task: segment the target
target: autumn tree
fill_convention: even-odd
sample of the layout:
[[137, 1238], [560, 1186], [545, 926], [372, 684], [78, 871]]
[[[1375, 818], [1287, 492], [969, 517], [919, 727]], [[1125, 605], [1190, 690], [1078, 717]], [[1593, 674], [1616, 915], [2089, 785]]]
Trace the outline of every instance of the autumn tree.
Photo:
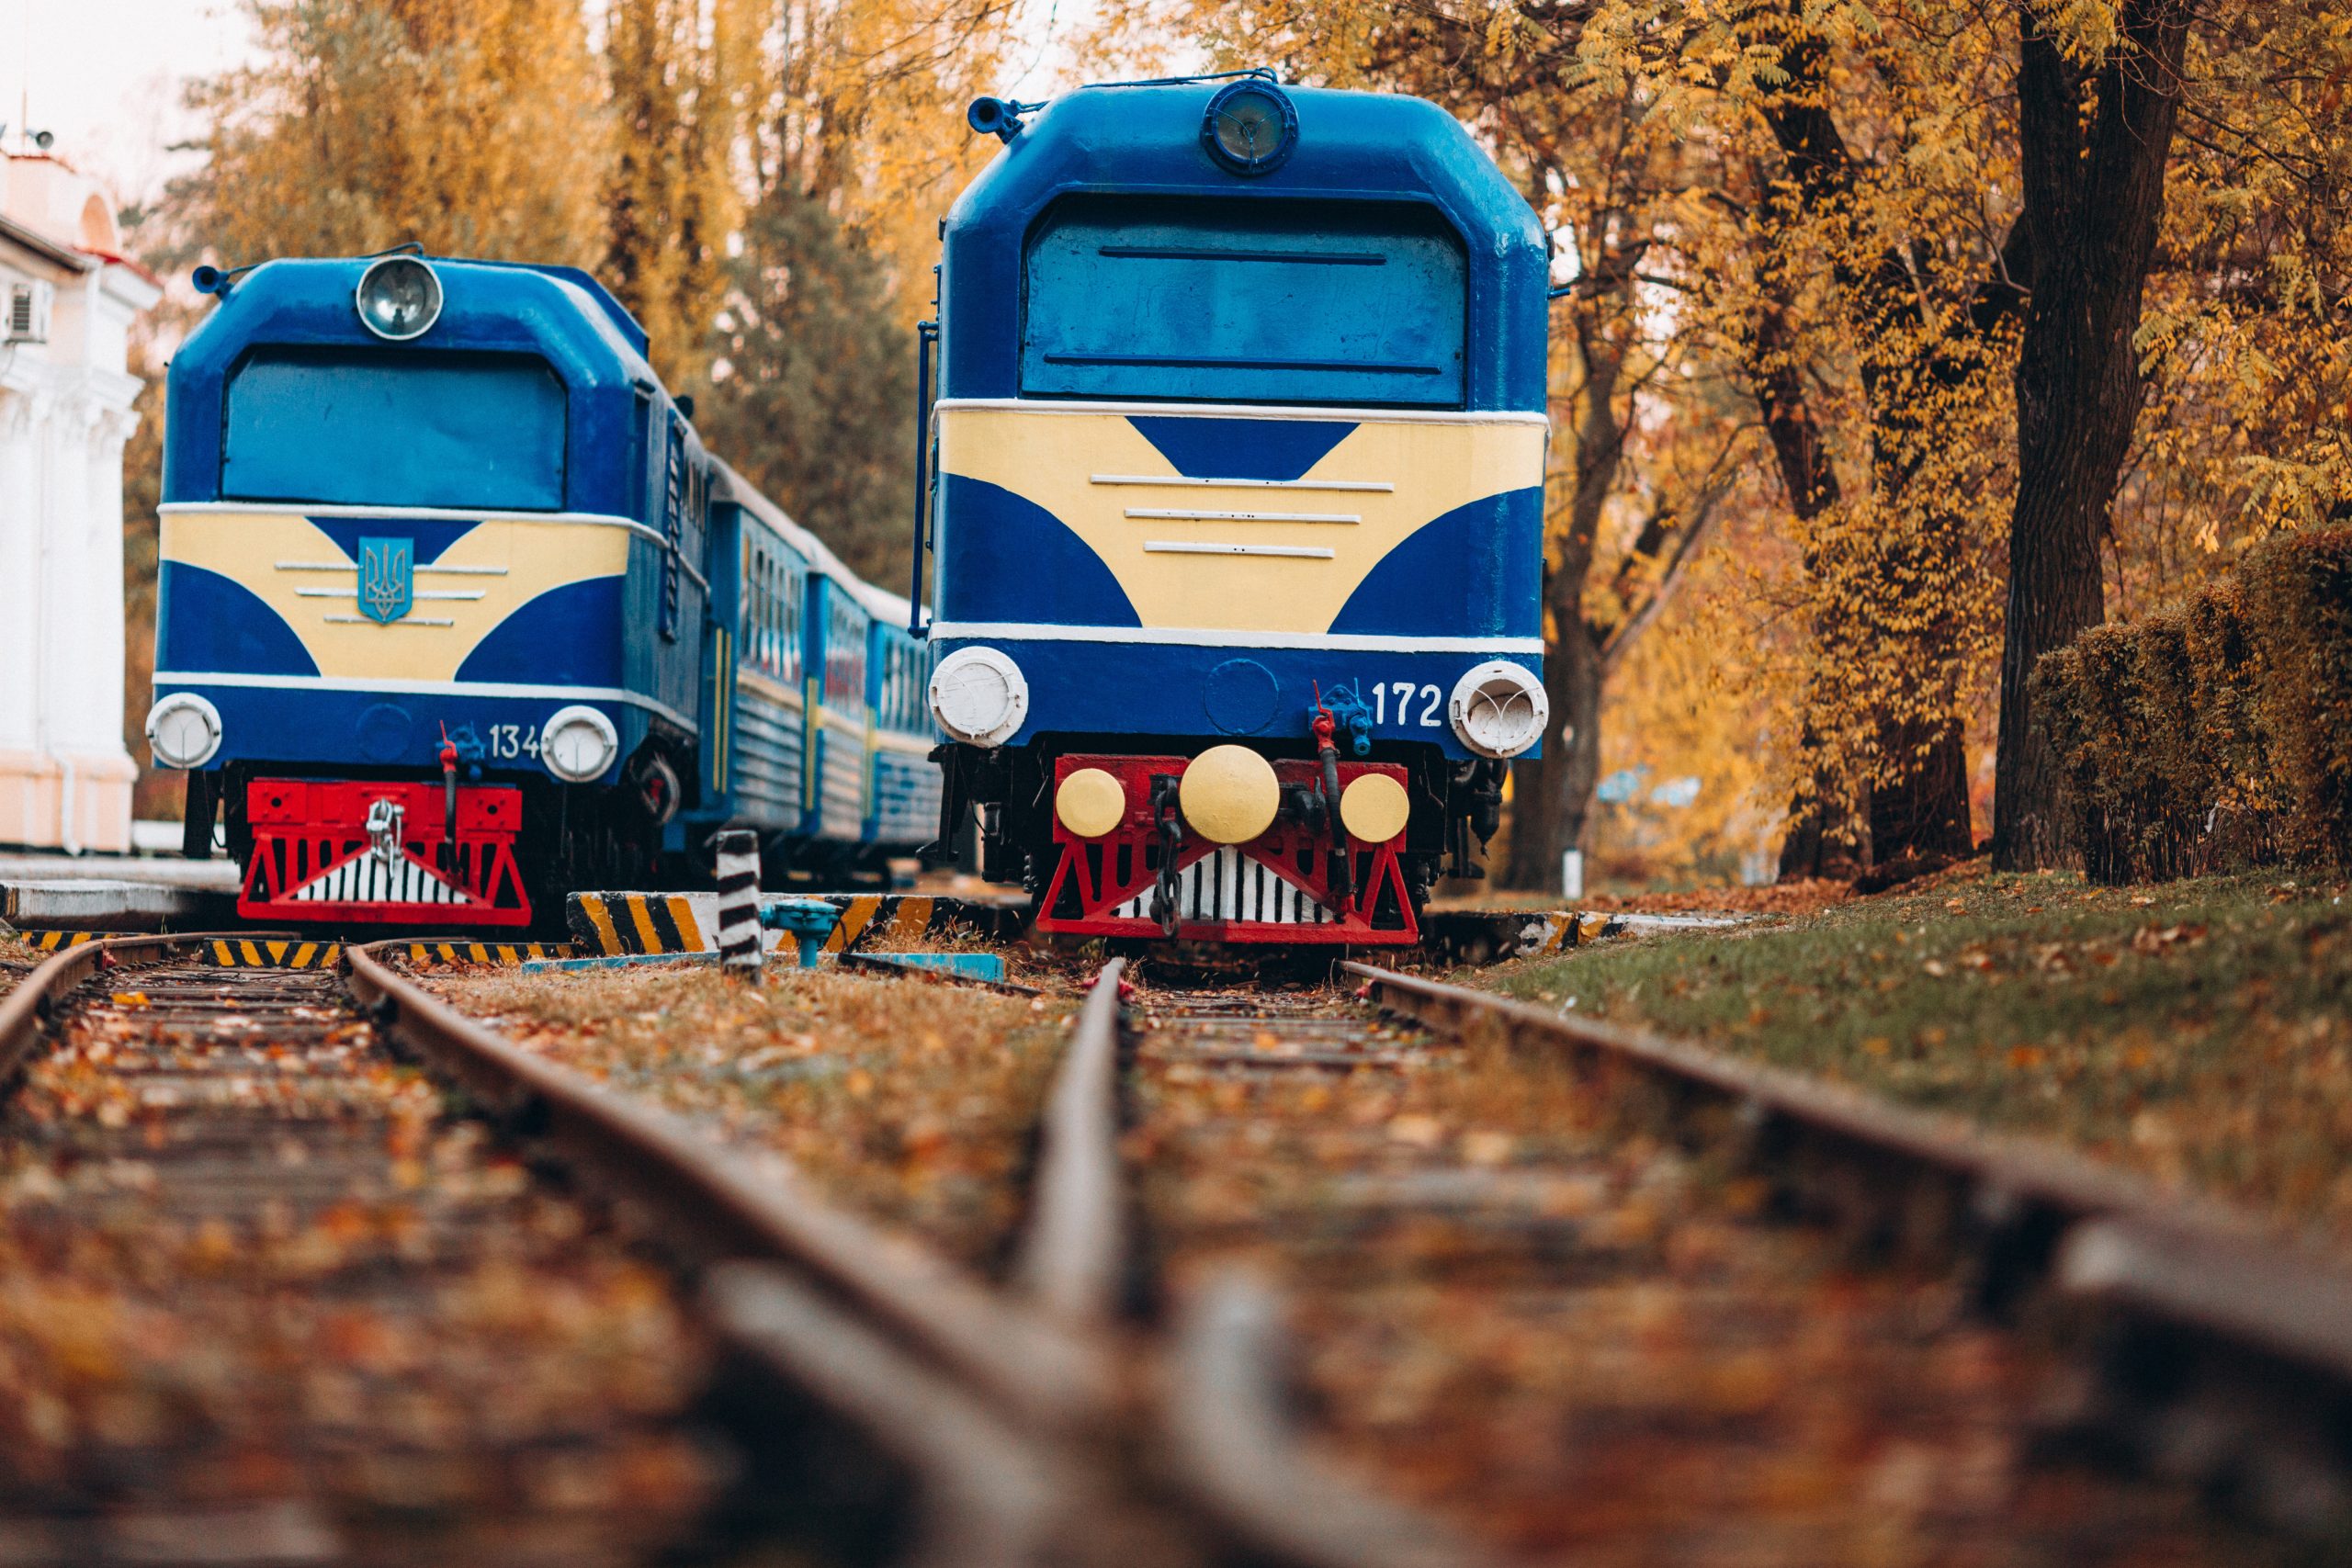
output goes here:
[[2100, 543], [2144, 392], [2136, 341], [2144, 289], [2164, 214], [2165, 175], [2183, 90], [2182, 62], [2194, 9], [2186, 0], [2124, 0], [2114, 6], [2071, 6], [2058, 17], [2030, 0], [2021, 17], [2018, 103], [2030, 301], [2016, 376], [2018, 490], [2009, 533], [2007, 607], [2001, 671], [1994, 856], [1996, 866], [2012, 869], [2056, 864], [2068, 851], [2058, 808], [2059, 762], [2030, 713], [2026, 684], [2039, 658], [2104, 617]]
[[255, 37], [254, 62], [194, 85], [190, 102], [202, 117], [204, 164], [172, 191], [175, 239], [161, 248], [174, 259], [196, 247], [234, 265], [282, 255], [363, 254], [412, 240], [436, 253], [595, 265], [605, 249], [602, 195], [606, 142], [603, 96], [575, 0], [247, 0]]
[[907, 583], [912, 525], [913, 333], [895, 321], [875, 259], [821, 199], [788, 179], [774, 185], [749, 219], [709, 344], [714, 375], [699, 423], [706, 439], [765, 494], [779, 499], [801, 524], [820, 534], [854, 570], [895, 590]]
[[746, 0], [616, 0], [606, 17], [605, 59], [615, 136], [604, 196], [611, 243], [603, 277], [647, 331], [653, 365], [671, 385], [683, 385], [706, 367], [707, 335], [724, 288], [727, 249], [743, 211], [736, 158], [760, 74], [758, 15]]

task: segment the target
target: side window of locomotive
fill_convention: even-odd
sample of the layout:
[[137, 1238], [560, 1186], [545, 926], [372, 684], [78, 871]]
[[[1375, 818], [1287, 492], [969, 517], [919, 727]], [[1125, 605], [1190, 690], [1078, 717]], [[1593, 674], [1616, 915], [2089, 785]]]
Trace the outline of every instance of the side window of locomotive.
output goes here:
[[1461, 239], [1437, 210], [1418, 204], [1297, 201], [1207, 202], [1198, 198], [1076, 196], [1056, 202], [1029, 238], [1024, 264], [1021, 390], [1027, 396], [1453, 407], [1465, 402], [1467, 264]]
[[221, 480], [222, 498], [386, 506], [426, 506], [554, 511], [564, 507], [567, 398], [564, 384], [542, 359], [522, 355], [264, 346], [255, 349], [232, 371], [225, 394]]

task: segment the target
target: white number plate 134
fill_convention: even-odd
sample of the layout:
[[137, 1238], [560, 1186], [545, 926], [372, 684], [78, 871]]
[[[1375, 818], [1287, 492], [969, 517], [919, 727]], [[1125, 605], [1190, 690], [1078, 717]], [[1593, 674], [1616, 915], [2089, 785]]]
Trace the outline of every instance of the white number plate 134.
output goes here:
[[537, 758], [540, 751], [537, 726], [526, 727], [512, 724], [494, 724], [488, 727], [486, 751], [493, 759]]

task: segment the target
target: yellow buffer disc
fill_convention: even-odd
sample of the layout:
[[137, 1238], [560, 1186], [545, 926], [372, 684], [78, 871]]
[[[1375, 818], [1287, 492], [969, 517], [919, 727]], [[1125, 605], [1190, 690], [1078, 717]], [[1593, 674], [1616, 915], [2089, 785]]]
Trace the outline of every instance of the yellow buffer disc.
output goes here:
[[1410, 811], [1408, 791], [1396, 779], [1385, 773], [1367, 773], [1351, 781], [1341, 793], [1340, 818], [1350, 838], [1363, 843], [1383, 843], [1396, 837], [1407, 828]]
[[1111, 831], [1119, 822], [1126, 808], [1125, 790], [1114, 776], [1102, 769], [1084, 768], [1072, 773], [1059, 784], [1056, 796], [1056, 813], [1066, 829], [1080, 838], [1097, 838]]
[[1206, 750], [1188, 766], [1180, 782], [1179, 800], [1184, 820], [1203, 837], [1217, 843], [1239, 844], [1258, 838], [1273, 823], [1279, 808], [1280, 789], [1272, 765], [1256, 752], [1240, 745], [1224, 744]]

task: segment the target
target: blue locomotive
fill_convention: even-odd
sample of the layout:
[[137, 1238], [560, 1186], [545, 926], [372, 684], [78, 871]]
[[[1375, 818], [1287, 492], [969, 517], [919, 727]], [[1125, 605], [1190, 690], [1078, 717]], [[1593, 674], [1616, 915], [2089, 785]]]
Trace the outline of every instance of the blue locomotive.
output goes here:
[[864, 582], [702, 448], [686, 403], [667, 394], [647, 361], [644, 332], [606, 291], [579, 270], [394, 254], [369, 258], [274, 261], [233, 275], [198, 269], [219, 303], [171, 363], [164, 463], [154, 703], [146, 728], [158, 763], [187, 771], [187, 852], [210, 853], [217, 818], [243, 871], [240, 913], [275, 922], [518, 927], [560, 915], [562, 890], [656, 880], [723, 823], [762, 829], [775, 862], [840, 872], [926, 840], [941, 787], [922, 692], [929, 652], [905, 632], [906, 604]]
[[944, 822], [976, 832], [983, 874], [1028, 886], [1041, 932], [1234, 942], [1413, 942], [1427, 887], [1494, 830], [1506, 758], [1532, 753], [1548, 723], [1541, 671], [1547, 243], [1533, 213], [1458, 123], [1426, 101], [1285, 86], [1256, 71], [1229, 78], [1088, 87], [1039, 107], [980, 99], [970, 122], [1006, 142], [944, 222], [925, 544], [936, 550], [932, 709], [949, 736]]

